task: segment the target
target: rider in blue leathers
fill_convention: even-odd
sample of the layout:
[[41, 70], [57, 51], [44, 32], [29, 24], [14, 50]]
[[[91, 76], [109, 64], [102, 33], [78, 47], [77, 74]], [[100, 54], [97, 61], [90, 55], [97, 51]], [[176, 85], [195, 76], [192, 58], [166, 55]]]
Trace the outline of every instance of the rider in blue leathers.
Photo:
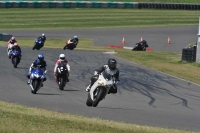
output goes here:
[[[46, 69], [46, 65], [47, 66], [45, 61], [44, 60], [44, 55], [42, 54], [38, 54], [38, 59], [37, 59], [34, 61], [33, 62], [30, 67], [29, 70], [28, 74], [27, 75], [28, 80], [27, 84], [30, 84], [30, 76], [33, 68], [39, 66], [41, 68], [43, 68], [44, 74], [42, 77], [43, 77], [43, 81], [46, 81], [46, 71], [45, 73]], [[43, 87], [43, 84], [42, 85]]]
[[43, 33], [41, 37], [40, 35], [37, 39], [41, 40], [43, 43], [42, 42], [42, 47], [43, 47], [46, 40], [46, 37], [44, 33]]

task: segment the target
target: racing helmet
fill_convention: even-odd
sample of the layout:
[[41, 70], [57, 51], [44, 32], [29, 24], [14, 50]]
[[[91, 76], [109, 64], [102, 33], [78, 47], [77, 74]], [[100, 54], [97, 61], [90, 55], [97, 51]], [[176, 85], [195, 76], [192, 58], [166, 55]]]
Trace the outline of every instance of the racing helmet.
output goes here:
[[144, 38], [142, 41], [145, 45], [146, 41]]
[[65, 54], [60, 54], [59, 59], [62, 61], [66, 60], [65, 59]]
[[14, 47], [17, 47], [18, 45], [18, 43], [14, 43]]
[[117, 61], [114, 59], [109, 59], [108, 61], [108, 65], [109, 69], [113, 70], [116, 69]]
[[38, 54], [38, 57], [39, 61], [43, 61], [44, 59], [44, 55], [42, 54]]
[[11, 39], [11, 40], [15, 40], [15, 39], [14, 35]]
[[44, 37], [45, 35], [43, 32], [42, 36]]
[[74, 37], [75, 39], [79, 37], [75, 35]]

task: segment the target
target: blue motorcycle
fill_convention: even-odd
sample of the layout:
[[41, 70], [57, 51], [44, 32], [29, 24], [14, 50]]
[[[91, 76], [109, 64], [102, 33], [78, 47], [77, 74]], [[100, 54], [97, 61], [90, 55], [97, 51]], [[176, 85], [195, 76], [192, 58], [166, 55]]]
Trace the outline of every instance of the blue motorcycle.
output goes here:
[[30, 76], [30, 85], [29, 83], [31, 90], [31, 91], [33, 94], [37, 94], [36, 93], [41, 87], [43, 83], [42, 83], [44, 78], [43, 77], [44, 73], [47, 73], [45, 72], [47, 71], [43, 72], [43, 69], [39, 67], [35, 67], [37, 68], [33, 68]]
[[15, 69], [16, 67], [17, 69], [17, 66], [20, 62], [21, 56], [21, 52], [17, 51], [12, 51], [11, 54], [12, 63]]
[[35, 39], [35, 42], [33, 48], [32, 47], [33, 50], [36, 49], [38, 50], [43, 47], [44, 43], [44, 42], [39, 39]]

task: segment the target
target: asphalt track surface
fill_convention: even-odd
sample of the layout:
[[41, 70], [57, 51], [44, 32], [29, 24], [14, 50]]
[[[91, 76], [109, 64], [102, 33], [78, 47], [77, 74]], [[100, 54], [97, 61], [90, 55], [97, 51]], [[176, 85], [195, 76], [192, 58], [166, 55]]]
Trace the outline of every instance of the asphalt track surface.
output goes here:
[[[6, 47], [2, 46], [0, 48], [1, 69], [0, 74], [0, 100], [28, 106], [42, 108], [56, 111], [92, 117], [98, 117], [104, 119], [151, 126], [172, 128], [185, 130], [200, 131], [200, 93], [199, 86], [188, 81], [182, 80], [172, 76], [141, 66], [102, 52], [76, 50], [70, 51], [71, 50], [51, 49], [43, 48], [39, 51], [28, 48], [22, 48], [22, 59], [18, 67], [19, 68], [14, 68], [7, 56], [6, 51]], [[95, 108], [86, 106], [87, 93], [85, 90], [95, 69], [106, 63], [109, 58], [115, 58], [118, 62], [118, 68], [120, 71], [120, 82], [118, 85], [118, 93], [114, 95], [109, 95]], [[43, 53], [48, 66], [47, 81], [44, 82], [44, 87], [39, 90], [37, 94], [32, 94], [30, 87], [26, 84], [27, 80], [26, 75], [28, 71], [29, 67], [33, 60], [37, 58], [37, 53]], [[156, 33], [164, 38], [165, 29], [169, 32], [169, 28], [174, 30], [168, 34], [173, 34], [175, 38], [173, 42], [179, 42], [178, 40], [182, 37], [181, 43], [176, 45], [177, 47], [171, 49], [179, 51], [178, 47], [182, 47], [189, 43], [196, 41], [197, 27], [191, 27], [165, 28], [161, 28], [152, 28], [151, 33]], [[54, 81], [53, 70], [56, 61], [60, 53], [65, 53], [71, 67], [70, 77], [70, 81], [65, 87], [64, 91], [60, 91], [57, 85]], [[76, 30], [77, 34], [80, 38], [97, 38], [93, 45], [100, 45], [101, 41], [103, 46], [107, 45], [107, 41], [111, 42], [115, 35], [119, 35], [115, 30], [124, 31], [125, 33], [125, 29], [104, 29], [99, 30]], [[42, 33], [41, 31], [4, 31], [7, 33], [12, 32], [17, 37], [29, 37], [33, 38]], [[74, 35], [75, 31], [44, 31], [50, 37], [64, 37], [68, 38]], [[125, 36], [131, 36], [136, 35], [140, 28], [136, 29], [126, 29], [133, 32], [125, 34]], [[153, 47], [154, 45], [150, 43], [148, 44]], [[185, 29], [185, 32], [179, 32]], [[113, 39], [113, 43], [117, 42]], [[159, 48], [161, 44], [157, 44]], [[172, 43], [169, 47], [173, 47]], [[167, 52], [169, 49], [165, 48]], [[163, 41], [162, 39], [157, 42]], [[151, 38], [150, 40], [155, 40]]]

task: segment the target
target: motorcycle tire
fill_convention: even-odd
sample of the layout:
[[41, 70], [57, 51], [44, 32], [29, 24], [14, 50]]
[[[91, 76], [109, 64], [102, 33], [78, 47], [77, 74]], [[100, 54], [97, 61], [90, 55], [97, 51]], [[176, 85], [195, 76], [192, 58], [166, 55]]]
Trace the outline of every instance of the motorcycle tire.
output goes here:
[[103, 89], [99, 89], [98, 93], [95, 99], [94, 98], [93, 105], [91, 106], [96, 107], [101, 100], [103, 95], [104, 95], [104, 90]]
[[63, 49], [64, 51], [66, 48], [66, 46], [64, 46]]
[[36, 44], [34, 44], [34, 48], [33, 46], [32, 50], [36, 49]]
[[40, 82], [41, 81], [36, 80], [34, 80], [33, 85], [34, 90], [32, 92], [33, 94], [37, 94], [35, 93], [39, 90]]
[[88, 97], [86, 103], [87, 106], [91, 107], [93, 104], [93, 102], [90, 96], [90, 93], [88, 93]]
[[62, 90], [64, 89], [64, 78], [60, 78], [59, 83], [60, 81], [59, 85], [59, 89]]
[[14, 57], [13, 62], [14, 69], [15, 68], [17, 68], [17, 62], [18, 64], [17, 57]]

